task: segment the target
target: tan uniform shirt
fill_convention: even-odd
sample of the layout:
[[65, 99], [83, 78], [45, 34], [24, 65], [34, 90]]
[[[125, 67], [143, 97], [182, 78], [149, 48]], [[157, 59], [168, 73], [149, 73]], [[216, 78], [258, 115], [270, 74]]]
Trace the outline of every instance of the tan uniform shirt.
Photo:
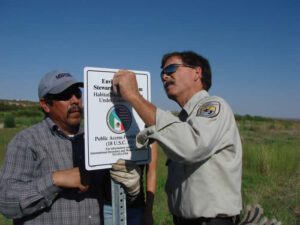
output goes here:
[[169, 112], [157, 109], [156, 116], [156, 125], [150, 127], [140, 132], [137, 138], [137, 148], [147, 144], [149, 139], [154, 139], [158, 141], [163, 148], [165, 153], [168, 157], [168, 177], [165, 190], [168, 196], [168, 203], [171, 213], [177, 216], [187, 218], [226, 216], [231, 216], [239, 214], [242, 208], [241, 191], [242, 149], [240, 137], [233, 113], [229, 105], [221, 98], [214, 96], [209, 96], [207, 92], [203, 90], [193, 96], [184, 107], [185, 118], [180, 119]]

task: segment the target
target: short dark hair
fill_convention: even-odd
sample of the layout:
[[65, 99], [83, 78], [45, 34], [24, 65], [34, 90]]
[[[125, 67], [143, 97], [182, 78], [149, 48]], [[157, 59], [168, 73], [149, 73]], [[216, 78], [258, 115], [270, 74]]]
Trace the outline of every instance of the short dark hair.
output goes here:
[[[53, 99], [54, 101], [52, 94], [46, 94], [43, 98], [46, 104], [52, 106], [53, 104]], [[48, 115], [49, 114], [45, 112], [43, 108], [40, 108], [46, 118]]]
[[180, 57], [184, 64], [195, 67], [199, 66], [202, 70], [202, 78], [201, 80], [203, 84], [204, 89], [208, 91], [210, 88], [212, 84], [211, 83], [212, 74], [211, 73], [211, 68], [208, 60], [202, 56], [192, 51], [185, 51], [181, 52], [173, 52], [165, 54], [162, 59], [161, 64], [161, 68], [163, 68], [167, 60], [172, 57]]
[[48, 105], [53, 105], [54, 95], [52, 94], [46, 94], [44, 97], [45, 103]]

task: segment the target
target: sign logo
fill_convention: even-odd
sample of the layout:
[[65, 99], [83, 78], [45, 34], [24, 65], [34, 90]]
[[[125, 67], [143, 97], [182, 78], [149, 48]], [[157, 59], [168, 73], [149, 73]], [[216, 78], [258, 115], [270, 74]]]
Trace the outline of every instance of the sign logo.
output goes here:
[[107, 124], [110, 130], [115, 133], [120, 134], [125, 132], [130, 128], [132, 120], [132, 116], [129, 110], [126, 106], [120, 104], [114, 106], [108, 111], [107, 116]]

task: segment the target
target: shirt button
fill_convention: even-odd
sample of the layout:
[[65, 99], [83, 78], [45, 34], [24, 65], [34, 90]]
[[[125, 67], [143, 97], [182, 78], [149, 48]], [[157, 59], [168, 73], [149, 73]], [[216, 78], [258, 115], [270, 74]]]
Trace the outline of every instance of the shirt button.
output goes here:
[[92, 219], [92, 216], [90, 215], [87, 217], [90, 219]]

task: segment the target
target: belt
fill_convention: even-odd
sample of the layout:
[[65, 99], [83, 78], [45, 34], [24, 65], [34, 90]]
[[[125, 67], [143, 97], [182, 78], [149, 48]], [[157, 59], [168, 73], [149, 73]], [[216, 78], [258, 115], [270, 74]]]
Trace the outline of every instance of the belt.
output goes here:
[[202, 217], [190, 219], [180, 217], [173, 215], [173, 221], [175, 225], [234, 225], [235, 223], [236, 218], [235, 216], [229, 217], [222, 217], [208, 218]]

